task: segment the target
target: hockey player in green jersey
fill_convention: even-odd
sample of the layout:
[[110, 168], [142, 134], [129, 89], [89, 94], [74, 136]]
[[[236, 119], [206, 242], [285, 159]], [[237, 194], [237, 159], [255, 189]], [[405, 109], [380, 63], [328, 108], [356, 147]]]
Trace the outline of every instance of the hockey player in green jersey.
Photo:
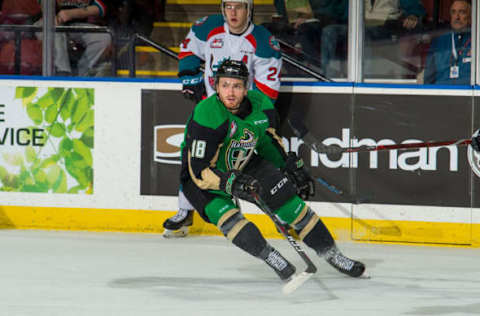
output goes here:
[[[257, 90], [266, 94], [274, 103], [278, 96], [280, 87], [280, 73], [282, 66], [282, 61], [279, 44], [268, 30], [253, 23], [254, 0], [222, 0], [220, 6], [222, 14], [217, 14], [204, 17], [196, 21], [180, 46], [179, 59], [179, 77], [182, 82], [182, 94], [188, 99], [194, 100], [196, 104], [205, 98], [215, 93], [214, 74], [220, 63], [226, 58], [242, 60], [249, 70], [249, 89]], [[163, 236], [167, 238], [174, 237], [183, 237], [187, 235], [190, 227], [193, 223], [193, 207], [184, 195], [180, 187], [178, 198], [178, 212], [173, 216], [165, 220], [163, 224], [164, 230]], [[202, 72], [200, 64], [205, 64]]]
[[353, 277], [359, 277], [364, 273], [365, 267], [362, 263], [345, 257], [338, 249], [329, 231], [322, 221], [303, 200], [314, 194], [314, 182], [305, 169], [301, 160], [293, 153], [286, 153], [276, 132], [278, 118], [277, 113], [268, 97], [256, 91], [247, 91], [248, 83], [248, 71], [243, 61], [225, 60], [218, 69], [215, 78], [215, 85], [217, 93], [199, 103], [195, 108], [187, 124], [182, 151], [182, 163], [181, 182], [184, 193], [203, 219], [217, 226], [224, 235], [235, 245], [250, 254], [262, 260], [274, 270], [282, 280], [288, 281], [295, 274], [295, 267], [266, 241], [257, 227], [243, 216], [233, 199], [234, 197], [255, 203], [250, 192], [255, 191], [282, 222], [292, 227], [303, 242], [338, 270]]

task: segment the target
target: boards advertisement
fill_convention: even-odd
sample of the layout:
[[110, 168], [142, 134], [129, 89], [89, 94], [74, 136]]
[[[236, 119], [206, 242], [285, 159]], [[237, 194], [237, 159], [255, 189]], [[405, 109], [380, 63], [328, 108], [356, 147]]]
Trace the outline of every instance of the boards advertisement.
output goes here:
[[94, 120], [95, 104], [94, 89], [90, 88], [43, 87], [27, 86], [2, 86], [0, 92], [0, 191], [12, 192], [57, 193], [84, 194], [93, 194], [94, 190], [93, 176], [94, 170], [93, 162], [94, 152]]
[[140, 191], [140, 195], [168, 195], [177, 196], [179, 185], [180, 163], [180, 147], [183, 137], [185, 123], [194, 107], [194, 104], [184, 99], [182, 95], [177, 91], [171, 91], [151, 90], [143, 89], [141, 95], [142, 99], [141, 103], [141, 116], [142, 120], [141, 141], [142, 146], [141, 153], [141, 168]]
[[[471, 207], [473, 191], [480, 193], [472, 172], [467, 160], [467, 146], [453, 146], [399, 150], [346, 153], [335, 156], [315, 153], [293, 134], [284, 118], [281, 131], [286, 148], [301, 154], [313, 177], [322, 179], [349, 193], [349, 199], [333, 193], [317, 180], [317, 195], [311, 200], [321, 202], [348, 202], [351, 197], [368, 197], [368, 203], [384, 204]], [[317, 139], [327, 145], [338, 145], [342, 147], [356, 147], [362, 145], [382, 145], [469, 138], [473, 131], [472, 120], [473, 97], [469, 96], [448, 96], [393, 94], [285, 93], [280, 94], [277, 106], [284, 117], [291, 115], [301, 116], [305, 125]], [[178, 185], [180, 144], [183, 138], [183, 128], [193, 106], [176, 91], [142, 90], [142, 162], [141, 195], [177, 195]]]
[[[119, 82], [115, 83], [32, 81], [6, 81], [0, 89], [0, 193], [3, 203], [0, 213], [0, 226], [23, 228], [140, 231], [163, 231], [161, 223], [177, 209], [177, 193], [179, 188], [180, 150], [185, 124], [195, 105], [182, 96], [178, 82], [150, 83]], [[470, 138], [480, 118], [479, 101], [476, 90], [435, 90], [319, 85], [284, 85], [277, 104], [282, 121], [280, 131], [286, 149], [300, 153], [316, 182], [316, 195], [309, 203], [338, 237], [359, 240], [468, 244], [478, 243], [479, 214], [474, 207], [479, 207], [480, 184], [469, 165], [466, 146], [383, 151], [333, 155], [317, 154], [292, 133], [286, 118], [297, 116], [319, 142], [330, 145], [348, 146], [393, 144]], [[276, 232], [268, 220], [253, 204], [245, 203], [241, 211], [264, 224], [266, 231]], [[321, 178], [347, 194], [339, 194], [320, 182]], [[212, 233], [200, 220], [195, 231]]]

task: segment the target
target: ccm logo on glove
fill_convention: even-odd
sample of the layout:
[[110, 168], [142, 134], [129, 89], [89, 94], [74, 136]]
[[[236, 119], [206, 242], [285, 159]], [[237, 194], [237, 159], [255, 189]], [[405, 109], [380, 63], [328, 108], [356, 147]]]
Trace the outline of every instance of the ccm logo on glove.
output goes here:
[[203, 82], [203, 77], [199, 76], [201, 77], [193, 77], [182, 79], [182, 84], [185, 85], [194, 85]]
[[270, 191], [271, 195], [275, 195], [278, 191], [280, 189], [284, 186], [284, 184], [288, 182], [288, 178], [286, 177], [285, 177], [279, 181]]

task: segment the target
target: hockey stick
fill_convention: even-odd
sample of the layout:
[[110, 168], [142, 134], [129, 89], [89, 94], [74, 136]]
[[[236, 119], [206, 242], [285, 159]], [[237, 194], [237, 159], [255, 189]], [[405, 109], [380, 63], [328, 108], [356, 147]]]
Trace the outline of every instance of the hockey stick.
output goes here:
[[324, 178], [320, 177], [316, 177], [315, 180], [326, 188], [330, 191], [338, 195], [346, 198], [350, 203], [355, 204], [360, 204], [368, 202], [372, 199], [371, 198], [370, 196], [359, 197], [356, 197], [346, 192], [334, 185], [327, 182]]
[[269, 216], [277, 227], [277, 228], [287, 240], [289, 243], [299, 255], [306, 264], [307, 268], [302, 272], [293, 276], [291, 280], [286, 284], [284, 286], [282, 290], [284, 294], [289, 294], [293, 292], [311, 277], [317, 270], [315, 265], [307, 255], [303, 249], [297, 242], [288, 232], [286, 228], [279, 220], [273, 212], [268, 206], [261, 198], [258, 193], [252, 190], [250, 192], [257, 205]]
[[[292, 65], [298, 69], [304, 72], [321, 81], [330, 82], [334, 81], [318, 72], [311, 69], [300, 61], [298, 61], [293, 57], [286, 53], [282, 52], [282, 57], [287, 63]], [[134, 35], [139, 39], [156, 49], [170, 57], [178, 61], [179, 59], [178, 54], [169, 48], [159, 44], [155, 42], [149, 38], [138, 33]], [[285, 42], [280, 43], [284, 45], [290, 45]], [[199, 67], [204, 72], [203, 66]]]
[[[383, 151], [386, 150], [405, 150], [415, 148], [450, 146], [455, 146], [468, 145], [472, 142], [470, 138], [468, 139], [463, 139], [440, 141], [431, 141], [414, 143], [398, 144], [388, 145], [364, 146], [343, 148], [339, 148], [339, 152], [349, 153], [358, 152]], [[287, 121], [295, 135], [303, 140], [305, 144], [306, 144], [318, 153], [326, 153], [322, 150], [325, 146], [320, 142], [311, 134], [298, 115], [292, 115]]]
[[[290, 54], [282, 51], [281, 54], [283, 59], [297, 68], [304, 72], [321, 81], [328, 82], [334, 82], [334, 81], [321, 73], [313, 70], [312, 67], [308, 67], [299, 60]], [[295, 52], [303, 54], [306, 57], [312, 58], [312, 56], [306, 54], [303, 50], [299, 49], [280, 39], [276, 37], [276, 39], [281, 45], [286, 47]]]
[[471, 144], [471, 139], [457, 139], [459, 140], [435, 141], [431, 141], [415, 143], [398, 144], [390, 145], [365, 146], [342, 148], [342, 151], [347, 153], [356, 152], [385, 151], [383, 150], [405, 150], [415, 148], [441, 147], [444, 146], [456, 146], [467, 145]]

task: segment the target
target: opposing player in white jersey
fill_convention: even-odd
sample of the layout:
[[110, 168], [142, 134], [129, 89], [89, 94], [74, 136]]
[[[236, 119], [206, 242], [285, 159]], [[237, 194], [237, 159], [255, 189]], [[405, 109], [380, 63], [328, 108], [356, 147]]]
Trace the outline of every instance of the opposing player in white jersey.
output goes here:
[[[253, 0], [222, 0], [221, 5], [222, 14], [207, 16], [196, 21], [180, 46], [179, 61], [179, 76], [182, 82], [182, 94], [196, 103], [215, 93], [214, 76], [218, 67], [225, 59], [240, 60], [246, 64], [249, 71], [249, 89], [259, 90], [275, 102], [278, 96], [280, 85], [280, 73], [282, 65], [280, 47], [277, 41], [267, 29], [253, 23]], [[163, 223], [165, 230], [164, 237], [170, 237], [185, 236], [188, 232], [188, 226], [192, 226], [193, 208], [180, 190], [179, 197], [179, 210], [177, 214]]]
[[[179, 76], [182, 81], [184, 94], [188, 97], [193, 96], [197, 102], [204, 96], [210, 96], [215, 92], [214, 85], [214, 75], [217, 68], [225, 59], [241, 60], [246, 64], [250, 74], [250, 88], [259, 90], [275, 101], [277, 98], [280, 85], [279, 77], [282, 64], [279, 44], [267, 29], [252, 23], [253, 7], [253, 0], [234, 0], [232, 1], [222, 1], [222, 14], [204, 17], [195, 22], [185, 39], [180, 46]], [[200, 68], [202, 63], [204, 63], [204, 72]], [[205, 92], [201, 91], [204, 86]]]

